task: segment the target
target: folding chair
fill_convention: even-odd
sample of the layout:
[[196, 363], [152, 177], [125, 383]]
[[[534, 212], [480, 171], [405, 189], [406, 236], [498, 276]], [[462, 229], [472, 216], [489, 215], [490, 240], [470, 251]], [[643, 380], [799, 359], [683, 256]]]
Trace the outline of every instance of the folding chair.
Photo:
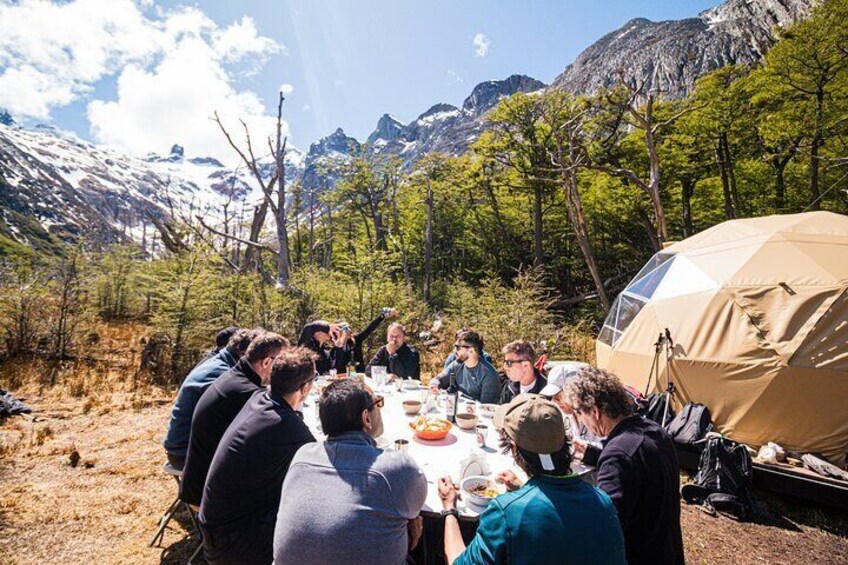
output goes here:
[[[182, 506], [187, 512], [191, 523], [201, 542], [199, 546], [192, 555], [188, 561], [189, 565], [195, 557], [199, 554], [202, 547], [202, 535], [196, 517], [197, 511], [200, 509], [179, 499], [179, 493], [160, 520], [158, 529], [152, 541], [150, 542], [149, 547], [155, 546], [163, 541], [165, 529], [170, 521]], [[179, 492], [179, 486], [182, 475], [182, 471], [174, 467], [170, 463], [166, 463], [162, 466], [166, 473], [173, 477], [177, 483]]]

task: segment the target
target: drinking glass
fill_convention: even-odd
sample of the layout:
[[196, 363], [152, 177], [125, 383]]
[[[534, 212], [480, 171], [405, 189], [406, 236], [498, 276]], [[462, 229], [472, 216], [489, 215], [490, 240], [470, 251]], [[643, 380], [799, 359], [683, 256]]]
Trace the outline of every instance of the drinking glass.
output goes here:
[[372, 366], [372, 377], [373, 377], [375, 386], [377, 390], [383, 392], [386, 384], [387, 374], [387, 368], [384, 366]]

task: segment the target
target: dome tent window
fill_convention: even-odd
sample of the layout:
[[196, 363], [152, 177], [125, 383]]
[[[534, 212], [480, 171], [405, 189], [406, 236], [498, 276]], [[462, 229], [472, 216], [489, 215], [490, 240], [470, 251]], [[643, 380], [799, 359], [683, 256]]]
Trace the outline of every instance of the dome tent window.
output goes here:
[[616, 299], [613, 304], [599, 336], [599, 340], [611, 346], [615, 344], [642, 308], [653, 295], [673, 262], [674, 254], [662, 252], [654, 255]]

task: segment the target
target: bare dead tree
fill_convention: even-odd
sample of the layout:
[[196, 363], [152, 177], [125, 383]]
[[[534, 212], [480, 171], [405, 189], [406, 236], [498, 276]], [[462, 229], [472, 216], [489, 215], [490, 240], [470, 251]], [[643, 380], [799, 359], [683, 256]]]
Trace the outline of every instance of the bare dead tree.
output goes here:
[[[238, 240], [249, 246], [246, 255], [254, 257], [257, 249], [271, 249], [266, 246], [258, 244], [260, 234], [269, 208], [276, 219], [276, 233], [278, 245], [276, 282], [278, 287], [283, 288], [289, 285], [289, 270], [290, 262], [289, 255], [285, 199], [286, 195], [285, 184], [285, 157], [287, 138], [282, 135], [282, 109], [285, 96], [280, 91], [277, 110], [276, 131], [273, 141], [270, 136], [267, 141], [275, 166], [271, 178], [266, 182], [262, 175], [253, 147], [251, 135], [247, 124], [241, 120], [245, 135], [246, 148], [242, 149], [233, 139], [216, 112], [213, 117], [227, 141], [254, 177], [262, 191], [263, 201], [255, 210], [249, 238]], [[217, 235], [235, 240], [235, 236], [218, 231]], [[258, 258], [254, 263], [257, 270], [261, 270]]]
[[623, 88], [624, 96], [617, 96], [608, 93], [604, 98], [607, 103], [617, 108], [620, 114], [626, 120], [620, 120], [616, 127], [624, 124], [642, 131], [649, 163], [648, 178], [644, 178], [630, 168], [599, 163], [590, 165], [595, 169], [621, 178], [641, 188], [650, 198], [654, 216], [656, 238], [651, 238], [657, 241], [655, 251], [659, 251], [662, 246], [668, 239], [668, 231], [666, 218], [661, 196], [661, 170], [657, 147], [661, 132], [680, 118], [698, 107], [689, 105], [666, 119], [659, 119], [656, 114], [656, 105], [661, 93], [657, 90], [645, 91], [646, 82], [636, 83], [626, 81], [620, 74], [619, 86]]
[[589, 166], [590, 162], [581, 138], [584, 134], [584, 126], [591, 109], [588, 103], [575, 99], [563, 92], [548, 92], [540, 102], [541, 116], [550, 128], [553, 135], [555, 149], [549, 156], [550, 162], [559, 173], [562, 188], [565, 198], [568, 217], [596, 288], [597, 294], [605, 313], [609, 312], [611, 304], [596, 262], [583, 209], [579, 189], [578, 170]]

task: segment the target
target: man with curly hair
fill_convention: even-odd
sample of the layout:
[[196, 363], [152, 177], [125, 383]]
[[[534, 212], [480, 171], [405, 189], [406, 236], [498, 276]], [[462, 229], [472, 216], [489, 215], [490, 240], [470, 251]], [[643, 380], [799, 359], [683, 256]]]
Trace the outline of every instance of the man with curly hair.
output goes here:
[[[684, 555], [680, 522], [679, 466], [673, 442], [664, 429], [655, 423], [635, 414], [632, 399], [617, 376], [600, 369], [588, 367], [580, 370], [577, 375], [566, 382], [564, 392], [565, 401], [575, 413], [580, 421], [595, 436], [605, 438], [598, 460], [598, 486], [609, 495], [616, 507], [624, 536], [628, 564], [684, 564]], [[575, 442], [575, 454], [587, 448]]]

